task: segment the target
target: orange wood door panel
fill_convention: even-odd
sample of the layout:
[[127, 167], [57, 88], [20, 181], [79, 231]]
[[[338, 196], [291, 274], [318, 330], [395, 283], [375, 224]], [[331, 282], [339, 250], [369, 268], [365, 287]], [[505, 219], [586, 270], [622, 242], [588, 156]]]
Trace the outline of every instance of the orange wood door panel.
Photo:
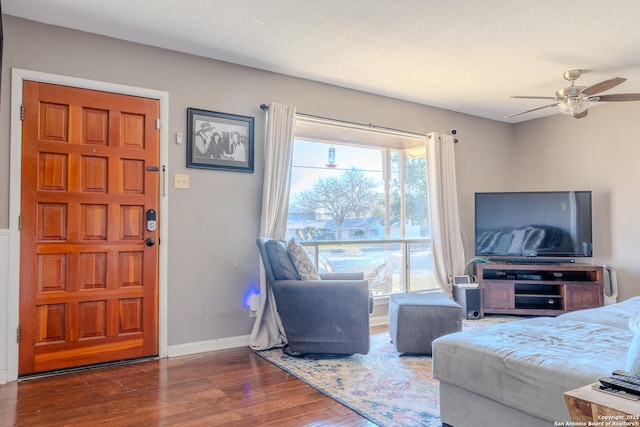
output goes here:
[[157, 231], [147, 231], [145, 214], [148, 209], [158, 210], [159, 136], [155, 121], [159, 116], [159, 102], [156, 100], [26, 81], [23, 88], [24, 113], [22, 150], [20, 308], [19, 375], [157, 354], [158, 314], [158, 247], [145, 245], [145, 240], [151, 238], [157, 241]]

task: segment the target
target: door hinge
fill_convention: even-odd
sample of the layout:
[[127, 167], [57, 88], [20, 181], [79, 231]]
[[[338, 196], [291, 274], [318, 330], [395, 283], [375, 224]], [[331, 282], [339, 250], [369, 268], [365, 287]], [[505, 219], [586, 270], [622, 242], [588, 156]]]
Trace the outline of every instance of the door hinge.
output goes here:
[[160, 119], [158, 119], [160, 118], [156, 119], [156, 129], [159, 130], [160, 128]]
[[21, 105], [20, 110], [20, 120], [23, 121], [24, 119], [25, 109], [24, 105]]
[[20, 327], [19, 325], [16, 329], [16, 342], [19, 343], [20, 343], [21, 332]]
[[18, 221], [18, 229], [20, 232], [21, 228], [21, 217], [19, 214]]

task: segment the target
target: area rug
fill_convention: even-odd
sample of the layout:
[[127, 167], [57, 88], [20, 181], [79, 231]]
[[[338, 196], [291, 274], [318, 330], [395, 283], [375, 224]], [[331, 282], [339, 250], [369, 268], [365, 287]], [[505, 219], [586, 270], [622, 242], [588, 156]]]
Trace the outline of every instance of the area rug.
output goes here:
[[[439, 412], [439, 384], [432, 376], [432, 358], [427, 356], [401, 356], [395, 349], [387, 332], [371, 335], [370, 354], [336, 358], [316, 358], [312, 357], [294, 358], [283, 353], [281, 348], [257, 352], [260, 356], [361, 415], [381, 427], [441, 427]], [[463, 320], [463, 329], [477, 328], [522, 319], [515, 316], [492, 316], [477, 320]]]

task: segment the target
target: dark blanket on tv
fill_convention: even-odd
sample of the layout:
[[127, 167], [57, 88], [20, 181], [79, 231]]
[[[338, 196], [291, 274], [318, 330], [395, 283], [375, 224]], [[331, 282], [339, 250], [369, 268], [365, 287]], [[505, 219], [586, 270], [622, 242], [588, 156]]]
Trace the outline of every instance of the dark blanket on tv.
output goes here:
[[476, 253], [479, 255], [510, 255], [531, 256], [543, 254], [560, 254], [573, 253], [573, 244], [570, 234], [564, 230], [553, 226], [537, 225], [531, 225], [521, 228], [504, 228], [488, 230], [480, 232], [476, 238]]

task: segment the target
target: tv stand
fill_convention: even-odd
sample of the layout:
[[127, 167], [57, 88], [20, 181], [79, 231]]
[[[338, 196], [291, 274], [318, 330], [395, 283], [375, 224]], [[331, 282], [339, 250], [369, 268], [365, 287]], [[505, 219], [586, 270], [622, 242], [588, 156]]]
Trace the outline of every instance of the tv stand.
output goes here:
[[554, 316], [571, 311], [602, 306], [604, 302], [603, 285], [603, 266], [568, 263], [559, 264], [495, 263], [477, 263], [477, 272], [480, 295], [480, 318], [486, 313], [499, 314], [534, 315]]

